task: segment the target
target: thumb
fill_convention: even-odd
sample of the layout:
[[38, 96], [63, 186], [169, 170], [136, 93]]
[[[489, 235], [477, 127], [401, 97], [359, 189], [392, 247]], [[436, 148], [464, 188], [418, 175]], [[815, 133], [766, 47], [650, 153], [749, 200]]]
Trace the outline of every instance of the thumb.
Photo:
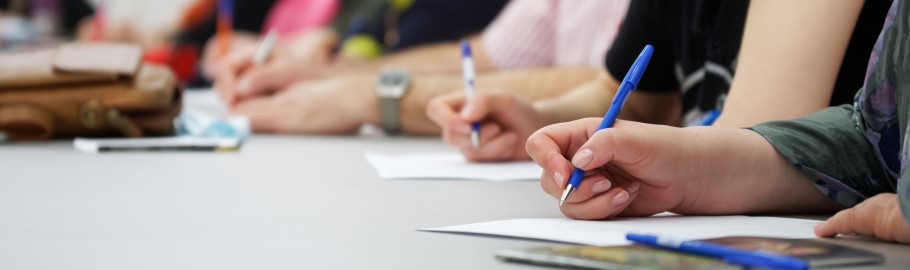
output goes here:
[[646, 155], [650, 146], [646, 141], [647, 134], [633, 134], [634, 123], [617, 121], [616, 127], [596, 131], [596, 127], [591, 127], [593, 133], [590, 137], [587, 142], [582, 145], [572, 158], [572, 164], [578, 168], [585, 170], [590, 170], [596, 168], [601, 167], [610, 162], [634, 163], [643, 159]]
[[293, 70], [281, 64], [274, 63], [261, 66], [253, 67], [238, 79], [236, 87], [237, 96], [241, 99], [259, 96], [285, 88], [294, 81], [294, 77]]

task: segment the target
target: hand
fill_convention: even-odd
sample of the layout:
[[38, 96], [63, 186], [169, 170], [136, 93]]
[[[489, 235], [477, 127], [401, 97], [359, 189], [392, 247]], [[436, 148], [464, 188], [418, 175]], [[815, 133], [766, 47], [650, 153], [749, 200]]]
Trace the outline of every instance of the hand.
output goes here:
[[[532, 106], [528, 101], [516, 95], [505, 93], [477, 93], [465, 107], [465, 94], [462, 90], [453, 93], [435, 98], [428, 104], [427, 115], [435, 122], [441, 126], [443, 138], [446, 143], [460, 149], [469, 161], [487, 161], [526, 160], [530, 158], [522, 145], [533, 132], [547, 124], [544, 119]], [[471, 125], [475, 120], [482, 123], [480, 134], [480, 145], [476, 150], [470, 141]]]
[[815, 228], [816, 235], [823, 237], [833, 237], [839, 234], [855, 233], [861, 235], [872, 236], [887, 241], [903, 243], [910, 243], [910, 229], [902, 214], [898, 198], [894, 193], [887, 193], [874, 196], [851, 208], [843, 210]]
[[327, 73], [325, 69], [330, 64], [330, 52], [337, 40], [333, 31], [326, 29], [316, 29], [295, 37], [291, 37], [275, 46], [266, 62], [262, 66], [257, 66], [252, 63], [252, 59], [259, 46], [258, 42], [233, 46], [233, 50], [218, 63], [216, 71], [213, 77], [215, 82], [214, 88], [227, 103], [234, 104], [243, 100], [279, 91], [300, 80], [317, 79], [325, 77]]
[[378, 117], [378, 103], [374, 91], [367, 85], [372, 85], [372, 80], [366, 77], [345, 76], [317, 81], [296, 83], [286, 90], [271, 96], [262, 96], [246, 100], [239, 103], [233, 109], [232, 113], [249, 116], [253, 130], [257, 132], [319, 134], [348, 134], [357, 132], [360, 126], [368, 122], [375, 123]]
[[227, 58], [234, 54], [243, 53], [250, 49], [254, 50], [258, 45], [258, 38], [257, 34], [249, 32], [244, 32], [236, 31], [231, 36], [230, 46], [231, 50], [222, 55], [218, 55], [218, 45], [217, 36], [211, 37], [206, 43], [203, 52], [201, 62], [201, 67], [202, 75], [209, 79], [215, 79], [220, 67], [225, 64]]
[[694, 203], [692, 198], [687, 196], [687, 190], [697, 190], [693, 181], [700, 174], [691, 168], [700, 168], [698, 159], [689, 148], [697, 136], [685, 129], [623, 121], [618, 120], [615, 126], [595, 133], [601, 118], [588, 118], [571, 122], [550, 125], [534, 133], [527, 142], [527, 152], [544, 170], [541, 179], [541, 187], [555, 198], [561, 197], [567, 181], [576, 166], [588, 172], [581, 184], [560, 209], [568, 217], [579, 219], [601, 219], [619, 216], [648, 216], [666, 211], [685, 212]]

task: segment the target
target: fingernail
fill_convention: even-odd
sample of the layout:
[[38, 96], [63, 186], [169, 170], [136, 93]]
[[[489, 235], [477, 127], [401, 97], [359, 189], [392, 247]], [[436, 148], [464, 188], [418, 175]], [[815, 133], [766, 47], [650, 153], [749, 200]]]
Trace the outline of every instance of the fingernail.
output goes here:
[[621, 191], [615, 195], [613, 199], [613, 204], [614, 206], [618, 206], [626, 202], [629, 198], [629, 193], [625, 191]]
[[590, 163], [592, 161], [593, 157], [593, 153], [591, 149], [590, 148], [586, 148], [582, 150], [576, 153], [577, 154], [573, 157], [572, 162], [574, 166], [580, 168], [584, 167]]
[[630, 194], [633, 193], [634, 193], [639, 190], [640, 184], [637, 182], [633, 182], [633, 183], [629, 185], [626, 189]]
[[823, 222], [819, 223], [817, 223], [813, 225], [813, 227], [814, 229], [819, 227], [825, 223]]
[[553, 177], [555, 182], [558, 185], [556, 186], [562, 187], [563, 185], [564, 177], [562, 173], [560, 172], [555, 172]]
[[608, 180], [601, 180], [593, 185], [592, 190], [593, 193], [598, 194], [606, 191], [609, 190], [612, 185], [610, 181]]

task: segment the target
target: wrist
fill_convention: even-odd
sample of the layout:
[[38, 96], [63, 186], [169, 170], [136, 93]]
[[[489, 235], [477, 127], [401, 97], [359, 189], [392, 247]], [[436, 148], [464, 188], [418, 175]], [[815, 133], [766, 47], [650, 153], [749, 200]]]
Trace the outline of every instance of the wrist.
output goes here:
[[354, 108], [356, 119], [362, 124], [367, 124], [379, 127], [381, 124], [381, 116], [380, 99], [376, 92], [376, 85], [375, 81], [377, 76], [376, 74], [368, 74], [364, 75], [357, 75], [351, 80], [356, 82], [349, 90], [357, 92], [357, 108]]

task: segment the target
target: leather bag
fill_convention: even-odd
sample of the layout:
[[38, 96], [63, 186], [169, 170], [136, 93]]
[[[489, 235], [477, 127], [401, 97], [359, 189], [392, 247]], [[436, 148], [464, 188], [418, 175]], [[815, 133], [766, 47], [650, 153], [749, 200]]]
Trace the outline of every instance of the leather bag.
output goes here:
[[180, 113], [182, 92], [173, 73], [166, 67], [142, 63], [142, 50], [138, 46], [113, 43], [86, 43], [79, 42], [62, 45], [56, 48], [36, 51], [0, 54], [0, 131], [13, 140], [46, 140], [52, 138], [127, 136], [132, 137], [173, 135], [174, 131], [173, 119]]

